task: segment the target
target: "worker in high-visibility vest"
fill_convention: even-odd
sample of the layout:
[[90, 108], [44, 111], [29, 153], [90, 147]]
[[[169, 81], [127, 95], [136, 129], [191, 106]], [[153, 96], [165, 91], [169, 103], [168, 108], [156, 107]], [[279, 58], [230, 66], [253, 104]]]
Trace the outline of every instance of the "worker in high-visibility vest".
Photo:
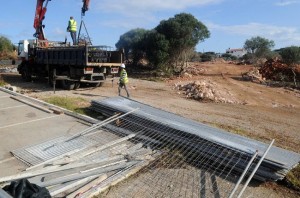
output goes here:
[[128, 83], [128, 78], [127, 73], [125, 69], [125, 64], [121, 64], [120, 68], [121, 68], [119, 81], [119, 85], [118, 89], [119, 97], [121, 94], [121, 89], [124, 88], [127, 94], [128, 99], [130, 96], [128, 91], [127, 88], [126, 84]]
[[73, 45], [77, 45], [76, 38], [77, 27], [77, 23], [71, 15], [69, 22], [68, 23], [67, 31], [70, 32], [71, 37], [73, 42]]

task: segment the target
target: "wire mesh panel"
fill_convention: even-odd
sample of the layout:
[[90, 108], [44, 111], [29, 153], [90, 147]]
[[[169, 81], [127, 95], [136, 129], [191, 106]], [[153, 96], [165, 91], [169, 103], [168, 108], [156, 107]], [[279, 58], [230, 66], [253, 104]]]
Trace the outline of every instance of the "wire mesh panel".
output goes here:
[[[133, 175], [125, 180], [114, 180], [114, 176], [121, 174], [125, 174], [126, 169], [108, 173], [110, 176], [106, 182], [109, 185], [118, 185], [108, 191], [102, 191], [106, 197], [218, 197], [228, 197], [233, 189], [241, 174], [251, 158], [252, 154], [225, 146], [219, 143], [206, 140], [194, 134], [192, 134], [173, 128], [166, 124], [156, 120], [141, 118], [129, 113], [128, 115], [112, 120], [83, 135], [74, 136], [74, 138], [60, 138], [14, 151], [14, 154], [30, 165], [35, 165], [77, 149], [81, 150], [89, 147], [95, 145], [101, 146], [124, 137], [132, 136], [125, 143], [115, 144], [113, 148], [99, 152], [79, 160], [81, 162], [89, 160], [104, 159], [111, 157], [113, 153], [125, 153], [124, 160], [144, 163], [140, 170], [133, 173], [136, 174], [130, 174], [131, 169], [125, 175]], [[133, 149], [133, 147], [142, 147], [142, 150]], [[151, 153], [151, 157], [142, 153], [148, 154]], [[23, 155], [28, 152], [31, 155]], [[135, 156], [141, 156], [136, 159]], [[132, 165], [138, 165], [136, 162]], [[122, 149], [127, 151], [122, 152]]]
[[64, 154], [69, 153], [73, 151], [80, 150], [87, 148], [96, 144], [104, 144], [111, 141], [116, 139], [119, 137], [111, 133], [106, 130], [99, 130], [95, 129], [93, 134], [89, 134], [72, 139], [68, 141], [64, 141], [69, 138], [66, 136], [61, 137], [38, 144], [25, 147], [18, 149], [12, 151], [12, 154], [19, 159], [29, 166], [36, 165]]
[[104, 128], [108, 129], [113, 133], [120, 135], [135, 133], [137, 135], [130, 140], [135, 144], [142, 143], [144, 147], [150, 148], [153, 152], [158, 151], [156, 158], [136, 174], [108, 191], [101, 194], [106, 197], [203, 197], [228, 197], [246, 166], [251, 158], [251, 153], [247, 153], [212, 142], [182, 131], [174, 129], [162, 123], [148, 119], [139, 118], [132, 115], [129, 115], [104, 126]]

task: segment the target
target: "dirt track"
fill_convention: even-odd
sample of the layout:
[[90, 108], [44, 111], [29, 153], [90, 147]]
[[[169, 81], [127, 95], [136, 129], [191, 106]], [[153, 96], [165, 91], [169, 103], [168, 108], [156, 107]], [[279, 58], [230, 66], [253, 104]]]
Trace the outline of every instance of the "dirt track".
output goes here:
[[[239, 66], [223, 63], [215, 63], [213, 64], [199, 64], [195, 66], [204, 69], [202, 75], [171, 79], [161, 82], [148, 81], [130, 78], [129, 89], [132, 99], [178, 114], [182, 116], [236, 133], [268, 143], [274, 138], [276, 146], [291, 150], [300, 153], [300, 92], [281, 88], [271, 87], [261, 84], [241, 80], [241, 73], [249, 70], [250, 66]], [[181, 83], [183, 84], [204, 79], [209, 80], [215, 83], [220, 90], [225, 90], [226, 95], [224, 97], [234, 98], [238, 102], [237, 104], [215, 103], [204, 103], [187, 98], [175, 88], [175, 84]], [[108, 97], [112, 97], [117, 95], [117, 85], [115, 80], [112, 88], [112, 82], [107, 82], [102, 87], [94, 88], [81, 88], [72, 91], [56, 90], [55, 96], [64, 96], [81, 97], [88, 100], [101, 99]], [[44, 82], [40, 80], [34, 82], [24, 83], [18, 74], [2, 74], [3, 79], [12, 85], [16, 86], [21, 90], [25, 91], [28, 95], [39, 98], [53, 96], [53, 90]], [[297, 195], [290, 193], [285, 193], [287, 197], [297, 197]], [[275, 193], [273, 197], [280, 197], [280, 194]]]

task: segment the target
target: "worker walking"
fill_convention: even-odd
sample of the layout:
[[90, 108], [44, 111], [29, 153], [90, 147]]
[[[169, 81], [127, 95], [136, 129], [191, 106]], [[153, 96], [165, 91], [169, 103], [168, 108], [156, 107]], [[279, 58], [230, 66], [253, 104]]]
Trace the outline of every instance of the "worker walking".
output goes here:
[[77, 45], [76, 38], [77, 27], [77, 23], [71, 15], [69, 22], [68, 23], [67, 31], [70, 32], [71, 37], [73, 42], [73, 45]]
[[121, 94], [121, 90], [124, 86], [125, 91], [126, 91], [128, 99], [130, 97], [129, 92], [128, 92], [126, 84], [128, 83], [128, 79], [126, 70], [125, 69], [125, 64], [121, 64], [120, 68], [121, 68], [119, 81], [119, 85], [118, 89], [119, 97]]

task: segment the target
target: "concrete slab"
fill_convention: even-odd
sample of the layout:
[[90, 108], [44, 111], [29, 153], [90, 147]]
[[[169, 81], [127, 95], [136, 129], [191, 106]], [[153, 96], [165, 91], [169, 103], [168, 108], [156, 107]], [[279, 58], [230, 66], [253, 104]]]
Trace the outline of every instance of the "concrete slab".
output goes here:
[[13, 157], [10, 151], [30, 145], [38, 144], [61, 136], [78, 133], [89, 127], [88, 123], [85, 124], [85, 122], [77, 118], [64, 114], [57, 115], [45, 112], [36, 108], [10, 98], [11, 95], [0, 90], [0, 138], [1, 142], [0, 147], [0, 177], [1, 177], [17, 173], [26, 168], [27, 166]]

